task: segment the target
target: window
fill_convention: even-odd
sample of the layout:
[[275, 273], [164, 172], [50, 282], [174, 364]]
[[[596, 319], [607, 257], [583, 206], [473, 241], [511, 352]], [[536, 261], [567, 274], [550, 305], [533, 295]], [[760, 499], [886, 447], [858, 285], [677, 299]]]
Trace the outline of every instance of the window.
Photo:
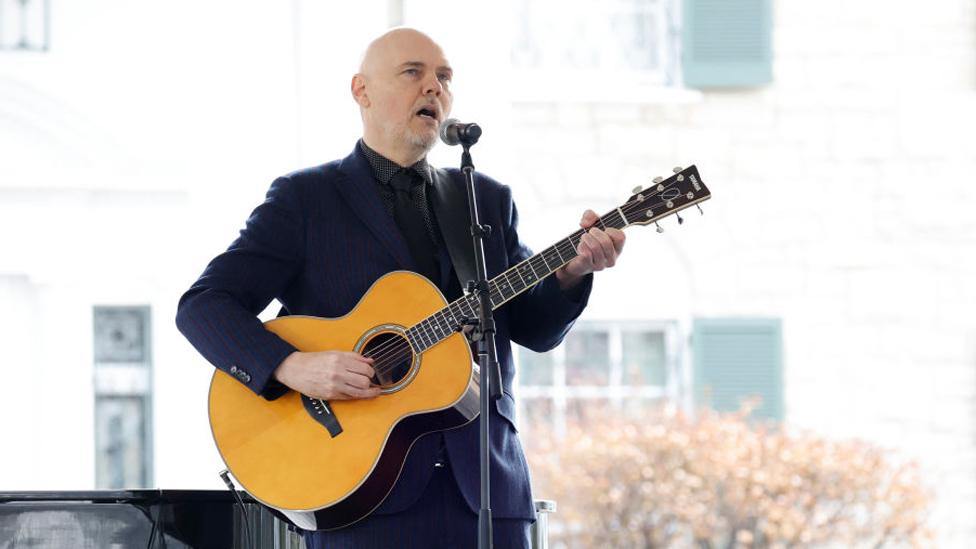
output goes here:
[[50, 0], [0, 0], [0, 50], [47, 51], [49, 47], [49, 37], [50, 31], [49, 16]]
[[567, 71], [577, 73], [606, 73], [612, 71], [617, 75], [630, 73], [634, 77], [660, 85], [673, 85], [676, 79], [678, 33], [677, 35], [675, 0], [515, 0], [515, 26], [512, 61], [516, 68], [538, 71]]
[[152, 404], [150, 326], [150, 309], [146, 307], [119, 307], [96, 306], [93, 310], [95, 409], [96, 487], [100, 489], [125, 489], [150, 487], [152, 483], [152, 429], [151, 414]]
[[695, 88], [726, 87], [754, 87], [772, 82], [772, 0], [685, 0], [682, 29], [683, 79], [687, 86]]
[[517, 352], [520, 412], [520, 427], [523, 431], [535, 425], [548, 425], [560, 432], [565, 430], [566, 424], [585, 415], [587, 409], [611, 407], [626, 412], [639, 413], [648, 406], [664, 401], [678, 403], [686, 385], [680, 364], [677, 326], [673, 323], [654, 322], [578, 322], [561, 345], [548, 353], [539, 354], [520, 347]]

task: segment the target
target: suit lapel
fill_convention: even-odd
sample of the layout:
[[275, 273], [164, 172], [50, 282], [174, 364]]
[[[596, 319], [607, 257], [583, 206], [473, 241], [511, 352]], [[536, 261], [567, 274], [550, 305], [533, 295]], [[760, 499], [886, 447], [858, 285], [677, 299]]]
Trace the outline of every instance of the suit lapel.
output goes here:
[[463, 289], [466, 282], [475, 279], [476, 272], [470, 233], [471, 224], [465, 186], [452, 179], [445, 170], [433, 169], [434, 190], [432, 203], [437, 223], [462, 287]]
[[353, 212], [357, 214], [377, 239], [391, 254], [403, 269], [417, 271], [405, 242], [393, 219], [387, 212], [375, 187], [376, 183], [367, 160], [361, 152], [358, 143], [353, 152], [341, 161], [339, 168], [339, 176], [336, 181], [336, 187], [348, 204]]

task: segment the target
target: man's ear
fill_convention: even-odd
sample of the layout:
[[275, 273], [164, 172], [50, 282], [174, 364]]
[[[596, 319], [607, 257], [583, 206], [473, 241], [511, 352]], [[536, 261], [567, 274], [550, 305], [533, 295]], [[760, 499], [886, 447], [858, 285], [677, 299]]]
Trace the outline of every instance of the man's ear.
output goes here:
[[354, 99], [362, 108], [366, 108], [370, 106], [370, 102], [366, 90], [366, 83], [364, 77], [360, 74], [356, 74], [352, 77], [351, 86], [351, 92]]

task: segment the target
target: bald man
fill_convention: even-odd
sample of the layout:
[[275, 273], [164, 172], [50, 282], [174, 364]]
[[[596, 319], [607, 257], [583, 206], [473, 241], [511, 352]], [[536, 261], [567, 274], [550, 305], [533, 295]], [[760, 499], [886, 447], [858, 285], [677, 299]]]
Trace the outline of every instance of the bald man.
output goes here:
[[[401, 27], [387, 32], [368, 45], [358, 73], [351, 78], [351, 93], [360, 110], [364, 134], [346, 158], [278, 177], [228, 250], [215, 258], [180, 301], [176, 325], [205, 358], [263, 397], [273, 400], [291, 390], [326, 400], [378, 397], [371, 360], [345, 350], [304, 353], [265, 329], [256, 316], [275, 298], [283, 305], [279, 315], [293, 314], [337, 318], [349, 312], [377, 279], [393, 270], [410, 270], [425, 275], [451, 301], [461, 296], [461, 281], [473, 276], [463, 178], [457, 169], [433, 169], [425, 158], [438, 139], [439, 126], [451, 113], [453, 69], [441, 49], [427, 34]], [[551, 276], [496, 311], [498, 357], [505, 392], [492, 411], [490, 439], [492, 444], [491, 487], [495, 547], [529, 547], [528, 528], [534, 518], [528, 472], [514, 423], [512, 341], [541, 353], [558, 345], [586, 304], [594, 272], [614, 265], [625, 240], [621, 231], [591, 228], [578, 246], [579, 255]], [[395, 486], [383, 503], [366, 518], [340, 530], [305, 533], [308, 548], [476, 547], [479, 494], [478, 423], [473, 422], [463, 427], [422, 436], [412, 447]], [[485, 245], [489, 278], [533, 255], [517, 236], [517, 214], [509, 188], [479, 173], [476, 179], [480, 217], [494, 228]], [[590, 228], [597, 215], [587, 209], [580, 224]]]

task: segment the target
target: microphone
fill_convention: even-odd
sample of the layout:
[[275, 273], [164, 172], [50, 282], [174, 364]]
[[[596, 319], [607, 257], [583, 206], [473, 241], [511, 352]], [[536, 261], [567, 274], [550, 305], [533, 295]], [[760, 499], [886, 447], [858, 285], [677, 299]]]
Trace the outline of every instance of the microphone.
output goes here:
[[461, 144], [467, 147], [476, 143], [482, 134], [481, 128], [475, 123], [461, 123], [457, 119], [451, 118], [444, 121], [440, 127], [440, 137], [443, 142], [450, 146]]

